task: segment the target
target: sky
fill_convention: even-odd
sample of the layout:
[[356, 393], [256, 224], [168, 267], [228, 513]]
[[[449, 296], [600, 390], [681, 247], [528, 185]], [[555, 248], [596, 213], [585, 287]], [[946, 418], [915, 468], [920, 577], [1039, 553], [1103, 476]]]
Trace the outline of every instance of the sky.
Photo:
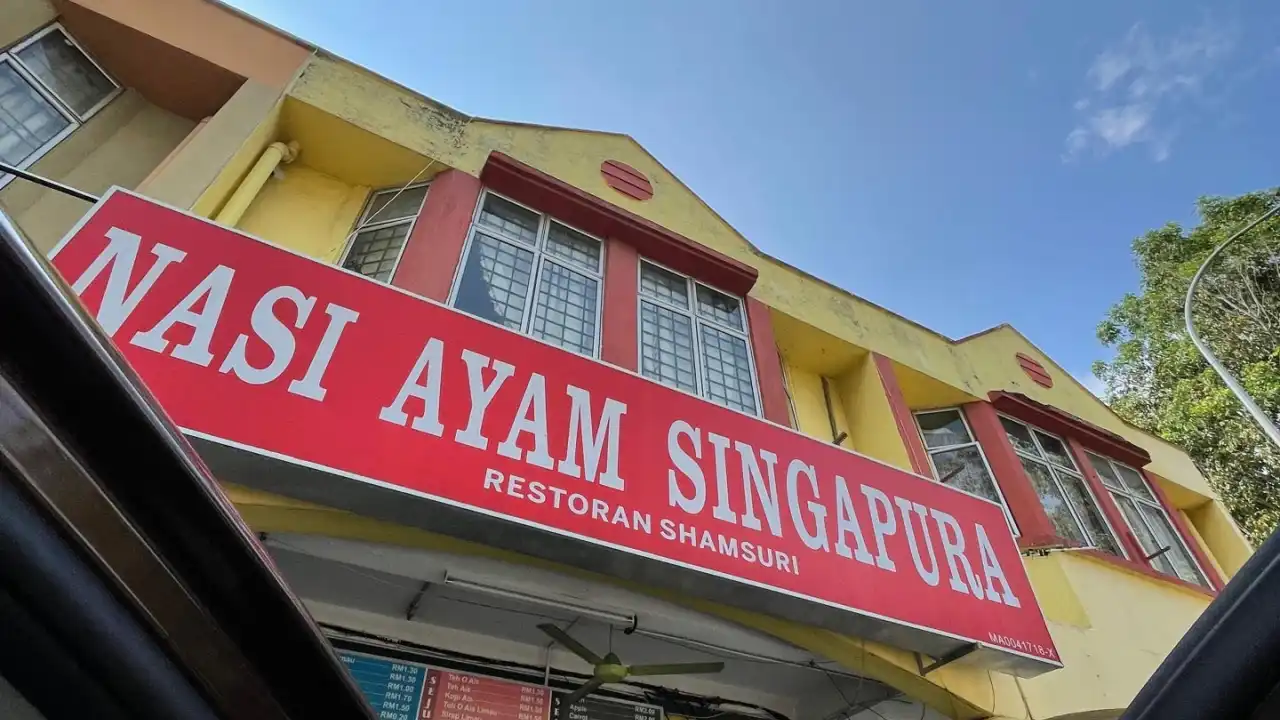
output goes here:
[[876, 3], [853, 0], [648, 0], [628, 3], [598, 0], [231, 0], [240, 9], [467, 114], [507, 120], [621, 132], [631, 135], [740, 232], [763, 251], [955, 339], [1007, 321], [1096, 393], [1091, 363], [1111, 356], [1094, 335], [1109, 307], [1139, 286], [1129, 246], [1137, 235], [1171, 221], [1192, 225], [1198, 196], [1235, 194], [1280, 185], [1280, 3], [1082, 0], [1071, 2], [898, 0]]

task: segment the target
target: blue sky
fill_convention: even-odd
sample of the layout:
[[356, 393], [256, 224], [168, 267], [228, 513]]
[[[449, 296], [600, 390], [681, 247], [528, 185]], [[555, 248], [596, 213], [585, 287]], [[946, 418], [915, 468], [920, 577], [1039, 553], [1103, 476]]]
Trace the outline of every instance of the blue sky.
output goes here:
[[954, 338], [1009, 321], [1077, 377], [1091, 385], [1090, 363], [1107, 356], [1093, 332], [1109, 306], [1138, 284], [1129, 249], [1133, 237], [1168, 221], [1192, 222], [1197, 196], [1235, 194], [1280, 184], [1275, 170], [1280, 148], [1280, 3], [1151, 1], [1006, 2], [665, 0], [626, 3], [591, 0], [487, 0], [483, 3], [401, 0], [234, 0], [233, 5], [464, 112], [493, 118], [625, 132], [637, 139], [753, 243], [776, 256]]

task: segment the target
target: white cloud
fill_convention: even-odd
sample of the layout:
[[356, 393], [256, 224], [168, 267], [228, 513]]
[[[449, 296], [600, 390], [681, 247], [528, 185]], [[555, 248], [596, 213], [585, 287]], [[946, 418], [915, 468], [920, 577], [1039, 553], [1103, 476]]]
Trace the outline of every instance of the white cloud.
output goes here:
[[1154, 38], [1141, 23], [1134, 25], [1119, 42], [1097, 55], [1086, 73], [1087, 92], [1074, 103], [1076, 124], [1066, 137], [1064, 161], [1074, 161], [1086, 154], [1101, 156], [1126, 148], [1145, 145], [1154, 161], [1161, 162], [1169, 157], [1180, 114], [1190, 102], [1201, 100], [1206, 86], [1219, 78], [1238, 41], [1239, 33], [1236, 28], [1207, 22], [1168, 38]]

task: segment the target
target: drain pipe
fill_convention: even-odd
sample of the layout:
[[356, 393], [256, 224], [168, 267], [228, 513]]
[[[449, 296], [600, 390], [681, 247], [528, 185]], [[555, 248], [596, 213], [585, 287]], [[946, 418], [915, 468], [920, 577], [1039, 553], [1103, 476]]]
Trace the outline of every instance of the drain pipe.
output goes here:
[[252, 202], [256, 198], [268, 179], [280, 164], [289, 164], [297, 158], [300, 148], [296, 141], [285, 143], [277, 141], [267, 147], [214, 219], [217, 223], [234, 228]]

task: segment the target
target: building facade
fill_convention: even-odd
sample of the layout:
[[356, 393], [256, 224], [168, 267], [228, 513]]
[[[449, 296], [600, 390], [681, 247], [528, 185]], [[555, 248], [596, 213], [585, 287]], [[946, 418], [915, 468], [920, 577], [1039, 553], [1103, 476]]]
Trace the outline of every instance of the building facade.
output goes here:
[[[545, 717], [593, 670], [538, 625], [552, 623], [587, 646], [630, 663], [722, 663], [718, 672], [633, 678], [599, 687], [598, 703], [564, 713], [826, 718], [1094, 718], [1115, 717], [1252, 550], [1184, 451], [1125, 423], [1009, 325], [954, 341], [760, 252], [629, 136], [470, 117], [217, 4], [201, 0], [0, 0], [0, 159], [96, 194], [122, 187], [94, 217], [140, 217], [172, 238], [129, 243], [95, 225], [84, 202], [11, 178], [0, 180], [0, 205], [66, 275], [206, 460], [387, 717], [417, 717], [436, 682], [461, 717]], [[242, 308], [246, 335], [209, 326], [200, 358], [201, 319], [227, 317]], [[451, 494], [464, 476], [482, 480], [485, 500]], [[124, 258], [155, 263], [111, 285]], [[259, 285], [266, 319], [236, 294]], [[417, 435], [453, 443], [419, 451]], [[295, 369], [287, 392], [264, 394]], [[208, 265], [184, 287], [172, 279]], [[247, 389], [219, 389], [231, 377]]]

